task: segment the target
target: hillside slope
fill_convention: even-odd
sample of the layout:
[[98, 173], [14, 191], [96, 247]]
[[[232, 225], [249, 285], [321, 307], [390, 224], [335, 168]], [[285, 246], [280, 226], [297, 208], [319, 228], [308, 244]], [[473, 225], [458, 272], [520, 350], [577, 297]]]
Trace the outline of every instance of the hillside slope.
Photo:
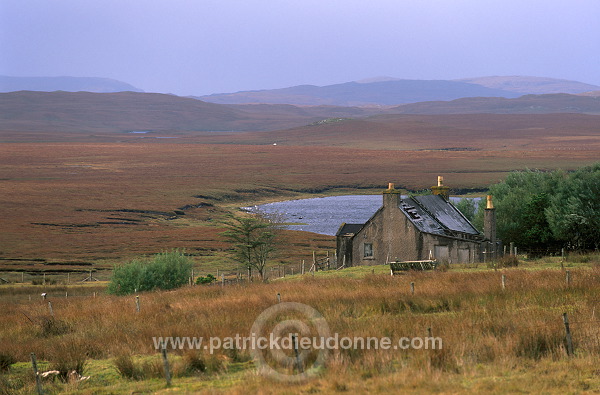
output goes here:
[[564, 94], [548, 94], [546, 95], [527, 95], [512, 99], [500, 98], [485, 98], [481, 97], [465, 98], [449, 101], [437, 101], [408, 104], [392, 108], [390, 112], [402, 114], [469, 114], [482, 113], [505, 114], [533, 114], [556, 113], [577, 113], [600, 114], [600, 97]]
[[76, 92], [83, 91], [101, 93], [129, 91], [132, 92], [141, 92], [143, 91], [131, 85], [121, 81], [106, 78], [84, 77], [20, 77], [0, 76], [0, 92], [31, 91], [42, 91], [51, 92], [55, 91]]
[[524, 76], [490, 76], [486, 77], [459, 79], [458, 81], [476, 84], [493, 89], [498, 89], [523, 94], [539, 94], [568, 93], [575, 94], [600, 89], [598, 86], [575, 81], [551, 78]]
[[358, 117], [376, 114], [381, 111], [356, 108], [328, 107], [263, 106], [229, 106], [203, 102], [195, 99], [162, 94], [124, 92], [120, 93], [54, 92], [24, 92], [0, 93], [0, 131], [5, 138], [10, 132], [12, 136], [11, 141], [16, 141], [22, 132], [46, 134], [45, 140], [51, 136], [57, 137], [59, 133], [78, 134], [92, 133], [97, 134], [123, 133], [132, 131], [167, 132], [255, 131], [284, 129], [308, 124], [332, 117]]
[[455, 81], [433, 80], [390, 80], [363, 83], [355, 82], [324, 86], [305, 85], [279, 89], [241, 92], [224, 94], [216, 94], [199, 97], [199, 99], [215, 103], [230, 104], [257, 103], [308, 105], [330, 105], [347, 106], [370, 105], [395, 105], [405, 103], [436, 100], [451, 100], [464, 97], [482, 96], [487, 97], [518, 97], [517, 93], [484, 87], [479, 85]]

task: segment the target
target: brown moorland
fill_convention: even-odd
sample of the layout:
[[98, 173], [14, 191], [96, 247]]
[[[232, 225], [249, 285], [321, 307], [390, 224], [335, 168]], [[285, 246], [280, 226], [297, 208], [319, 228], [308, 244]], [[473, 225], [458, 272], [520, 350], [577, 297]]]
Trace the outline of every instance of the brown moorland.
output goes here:
[[[0, 256], [4, 270], [85, 269], [90, 263], [108, 265], [113, 262], [177, 247], [196, 255], [199, 267], [222, 264], [226, 246], [219, 236], [218, 219], [236, 207], [315, 194], [376, 193], [389, 181], [411, 191], [429, 187], [439, 174], [445, 175], [446, 183], [458, 191], [479, 190], [501, 179], [511, 170], [528, 168], [569, 170], [598, 161], [600, 146], [600, 129], [597, 116], [578, 114], [508, 115], [383, 115], [357, 120], [331, 120], [306, 127], [275, 132], [210, 134], [184, 131], [175, 139], [148, 138], [144, 135], [101, 134], [106, 142], [68, 142], [73, 133], [43, 132], [66, 143], [18, 142], [0, 144], [0, 171], [2, 231], [0, 235]], [[292, 241], [279, 260], [297, 262], [318, 247], [333, 249], [333, 238], [296, 232], [288, 232]], [[0, 131], [1, 140], [8, 135], [19, 141], [20, 131]], [[64, 266], [48, 266], [60, 261]]]

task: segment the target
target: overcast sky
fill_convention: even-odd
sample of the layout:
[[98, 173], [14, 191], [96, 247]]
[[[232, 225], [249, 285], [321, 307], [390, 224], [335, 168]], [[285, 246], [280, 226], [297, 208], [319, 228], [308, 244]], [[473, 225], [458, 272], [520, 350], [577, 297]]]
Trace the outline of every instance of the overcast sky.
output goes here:
[[0, 75], [19, 76], [95, 76], [121, 80], [146, 91], [193, 95], [284, 87], [303, 84], [325, 85], [381, 76], [411, 79], [447, 79], [493, 75], [529, 75], [570, 79], [600, 85], [600, 0], [190, 0], [0, 0]]

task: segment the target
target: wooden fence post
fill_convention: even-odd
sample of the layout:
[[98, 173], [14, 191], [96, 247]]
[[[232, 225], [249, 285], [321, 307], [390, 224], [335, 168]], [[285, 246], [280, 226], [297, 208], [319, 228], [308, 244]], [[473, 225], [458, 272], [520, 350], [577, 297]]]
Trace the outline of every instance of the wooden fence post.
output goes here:
[[506, 275], [503, 274], [501, 280], [502, 288], [503, 292], [506, 288]]
[[573, 350], [573, 346], [571, 333], [568, 318], [567, 313], [563, 313], [563, 322], [565, 327], [566, 335], [567, 356], [572, 356], [574, 352]]
[[51, 302], [49, 300], [48, 302], [48, 306], [50, 315], [53, 317], [54, 317], [54, 314]]
[[415, 283], [413, 282], [410, 283], [411, 294], [414, 295], [415, 291]]
[[139, 295], [136, 295], [136, 312], [139, 313], [140, 311], [140, 302]]
[[43, 390], [40, 377], [39, 374], [35, 353], [30, 354], [31, 358], [32, 366], [36, 381], [36, 386], [38, 395], [42, 395], [43, 394]]
[[281, 303], [281, 296], [279, 292], [277, 294], [277, 302], [280, 303]]
[[225, 281], [225, 277], [223, 273], [221, 275], [221, 286], [224, 287]]
[[298, 372], [303, 373], [303, 367], [301, 362], [299, 353], [298, 348], [298, 338], [296, 334], [293, 334], [292, 336], [294, 351], [295, 352], [296, 366], [298, 370]]
[[305, 260], [302, 260], [302, 264], [301, 273], [303, 276], [305, 273]]
[[569, 287], [571, 282], [570, 270], [566, 270], [566, 283], [567, 287]]
[[163, 344], [163, 347], [161, 351], [163, 362], [167, 387], [171, 387], [171, 377], [167, 355], [167, 351], [165, 346]]

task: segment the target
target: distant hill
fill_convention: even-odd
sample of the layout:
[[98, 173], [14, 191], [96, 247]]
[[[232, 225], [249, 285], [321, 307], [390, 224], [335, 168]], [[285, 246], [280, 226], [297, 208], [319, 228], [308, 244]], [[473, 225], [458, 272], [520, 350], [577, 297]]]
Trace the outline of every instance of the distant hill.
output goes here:
[[516, 93], [504, 90], [487, 88], [480, 85], [456, 81], [434, 80], [377, 80], [373, 82], [351, 82], [320, 87], [311, 85], [305, 85], [279, 89], [241, 92], [224, 94], [216, 94], [198, 97], [200, 100], [223, 104], [266, 103], [275, 104], [317, 105], [356, 106], [381, 105], [385, 106], [433, 100], [451, 100], [466, 97], [518, 97]]
[[33, 91], [39, 91], [52, 92], [56, 91], [75, 92], [94, 92], [98, 93], [121, 92], [127, 91], [134, 92], [143, 92], [143, 91], [129, 84], [115, 80], [106, 78], [84, 77], [20, 77], [0, 76], [0, 92]]
[[199, 100], [163, 94], [124, 92], [120, 93], [56, 92], [22, 92], [0, 93], [0, 133], [16, 135], [23, 132], [30, 133], [78, 133], [91, 134], [122, 133], [134, 131], [166, 132], [251, 131], [284, 129], [308, 124], [332, 117], [351, 117], [371, 115], [378, 112], [362, 109], [327, 107], [301, 108], [292, 106], [229, 106], [203, 102]]
[[577, 113], [600, 114], [600, 97], [564, 94], [548, 94], [546, 95], [527, 95], [517, 98], [510, 99], [500, 98], [466, 98], [449, 101], [436, 101], [407, 104], [389, 109], [390, 112], [401, 114], [475, 114], [479, 113], [500, 114], [534, 114], [557, 113]]
[[384, 76], [340, 84], [324, 86], [305, 85], [279, 89], [250, 91], [216, 94], [198, 97], [203, 100], [215, 103], [228, 104], [263, 103], [278, 104], [311, 105], [364, 106], [386, 106], [429, 101], [446, 101], [470, 97], [492, 97], [515, 98], [525, 94], [580, 93], [599, 90], [600, 87], [580, 82], [548, 78], [520, 76], [470, 78], [453, 81], [439, 80], [403, 80]]
[[600, 87], [576, 81], [540, 77], [522, 76], [492, 76], [486, 77], [459, 79], [458, 81], [480, 85], [485, 87], [524, 94], [541, 94], [564, 93], [576, 94], [600, 89]]
[[591, 91], [578, 94], [582, 96], [600, 97], [600, 90], [595, 90], [597, 91]]

